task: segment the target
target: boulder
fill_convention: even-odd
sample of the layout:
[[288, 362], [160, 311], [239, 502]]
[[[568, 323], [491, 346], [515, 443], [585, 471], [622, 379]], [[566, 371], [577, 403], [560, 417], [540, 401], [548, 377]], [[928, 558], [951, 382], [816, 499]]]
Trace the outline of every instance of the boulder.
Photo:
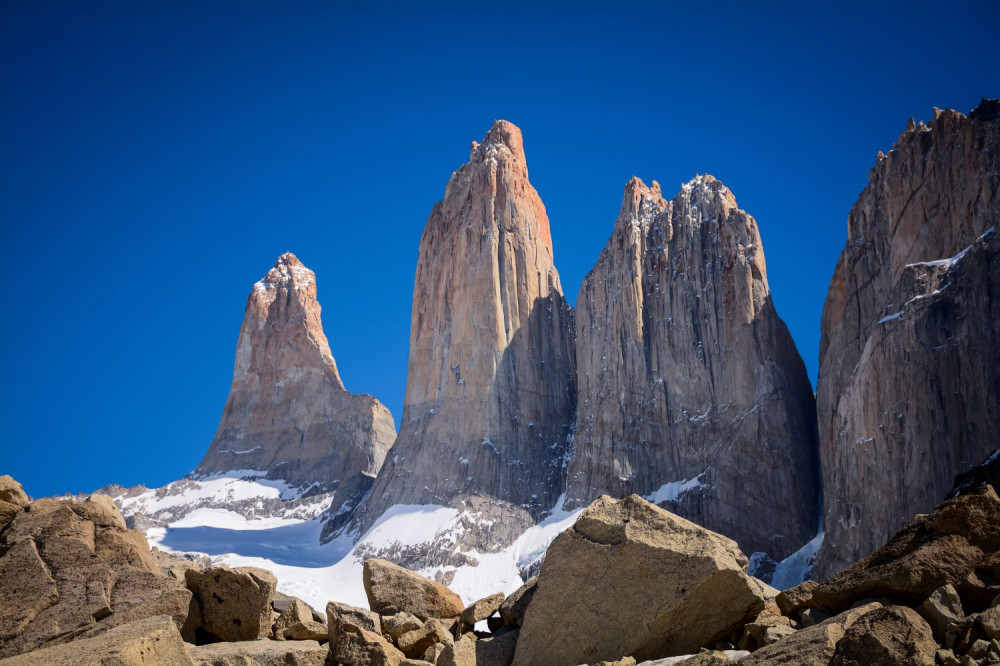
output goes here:
[[117, 626], [95, 637], [75, 640], [69, 643], [60, 644], [0, 660], [4, 666], [146, 666], [152, 664], [168, 664], [172, 666], [190, 666], [194, 663], [173, 619], [168, 615], [146, 618]]
[[771, 595], [765, 585], [746, 575], [748, 561], [733, 541], [672, 514], [634, 495], [618, 501], [605, 495], [587, 507], [572, 528], [559, 535], [549, 548], [538, 579], [537, 589], [525, 615], [516, 650], [515, 665], [592, 663], [630, 655], [641, 660], [691, 653], [730, 634], [761, 612]]
[[422, 660], [434, 664], [438, 664], [441, 655], [447, 646], [441, 642], [428, 648], [422, 656]]
[[200, 603], [202, 615], [202, 629], [210, 636], [221, 641], [246, 641], [270, 637], [272, 627], [271, 602], [277, 579], [271, 572], [262, 569], [250, 567], [230, 569], [222, 566], [201, 571], [190, 569], [185, 573], [188, 586]]
[[86, 501], [41, 499], [21, 509], [0, 535], [0, 659], [81, 637], [92, 637], [116, 626], [159, 615], [170, 615], [178, 629], [184, 631], [197, 612], [192, 613], [192, 595], [181, 582], [164, 576], [141, 534], [125, 528], [119, 511], [106, 496], [98, 495]]
[[476, 655], [476, 666], [509, 666], [513, 663], [520, 630], [513, 630], [488, 638], [477, 640], [475, 645]]
[[434, 645], [439, 643], [447, 645], [453, 642], [452, 631], [454, 623], [436, 619], [430, 619], [418, 629], [400, 635], [396, 643], [398, 648], [409, 657], [415, 657], [423, 655], [426, 650]]
[[959, 624], [964, 620], [965, 616], [958, 593], [952, 585], [945, 585], [940, 588], [930, 595], [917, 609], [920, 614], [931, 626], [935, 636], [942, 643], [948, 630], [948, 624]]
[[752, 622], [746, 624], [738, 644], [739, 649], [753, 651], [776, 642], [796, 632], [787, 617], [776, 615], [766, 610], [760, 613]]
[[337, 602], [329, 602], [326, 607], [328, 638], [330, 645], [331, 652], [336, 653], [337, 649], [337, 642], [340, 631], [341, 625], [350, 624], [376, 635], [382, 636], [382, 623], [378, 615], [372, 611]]
[[188, 647], [195, 666], [324, 666], [329, 655], [329, 649], [314, 640], [288, 642], [258, 641], [223, 642]]
[[335, 643], [331, 641], [334, 659], [343, 666], [398, 666], [406, 656], [380, 635], [344, 621], [339, 627]]
[[23, 489], [20, 483], [8, 475], [0, 475], [0, 501], [6, 502], [21, 507], [27, 506], [30, 502], [30, 499]]
[[22, 507], [12, 503], [0, 500], [0, 529], [11, 521], [12, 521], [16, 514], [20, 511]]
[[989, 639], [996, 640], [1000, 640], [1000, 606], [994, 606], [976, 616], [976, 624], [980, 629]]
[[[298, 623], [309, 621], [313, 621], [313, 616], [312, 609], [302, 600], [295, 598], [291, 598], [285, 603], [281, 604], [282, 610], [278, 611], [278, 618], [274, 621], [272, 629], [272, 635], [274, 639], [279, 640], [284, 639], [284, 633], [286, 629]], [[274, 603], [272, 600], [272, 609], [274, 609]], [[326, 633], [326, 628], [324, 625], [324, 633]]]
[[532, 576], [519, 588], [505, 599], [501, 605], [500, 610], [501, 617], [506, 625], [513, 626], [521, 626], [525, 612], [537, 588], [538, 576]]
[[421, 628], [424, 623], [411, 613], [403, 612], [382, 618], [383, 631], [392, 637], [393, 641], [397, 641], [401, 635]]
[[287, 640], [293, 640], [298, 641], [307, 640], [311, 640], [319, 642], [328, 642], [328, 626], [308, 618], [308, 620], [296, 622], [283, 630], [283, 637]]
[[983, 486], [972, 494], [947, 500], [936, 507], [933, 513], [916, 516], [884, 546], [823, 582], [803, 584], [779, 595], [778, 602], [784, 613], [793, 615], [806, 607], [817, 607], [837, 614], [864, 599], [885, 597], [906, 604], [920, 604], [940, 588], [950, 584], [957, 590], [967, 611], [987, 605], [1000, 589], [993, 583], [1000, 572], [1000, 500], [992, 486]]
[[449, 645], [446, 645], [437, 660], [437, 666], [478, 666], [476, 658], [476, 645], [478, 641], [472, 634], [466, 634], [459, 640]]
[[401, 612], [409, 612], [423, 620], [431, 618], [447, 619], [459, 617], [465, 608], [459, 596], [440, 583], [430, 580], [404, 568], [382, 559], [369, 559], [364, 562], [363, 581], [371, 609], [381, 616], [392, 615]]
[[875, 609], [862, 616], [848, 628], [844, 636], [838, 643], [830, 666], [934, 666], [938, 647], [933, 638], [931, 628], [917, 612], [907, 607], [899, 606], [888, 606]]
[[860, 618], [869, 612], [882, 606], [877, 603], [870, 603], [837, 615], [813, 626], [799, 631], [773, 644], [759, 649], [740, 661], [741, 666], [827, 666], [835, 652], [837, 644], [843, 637], [846, 631]]
[[505, 595], [501, 592], [489, 596], [472, 603], [463, 611], [460, 617], [460, 627], [473, 627], [477, 622], [487, 619], [499, 610], [505, 599]]

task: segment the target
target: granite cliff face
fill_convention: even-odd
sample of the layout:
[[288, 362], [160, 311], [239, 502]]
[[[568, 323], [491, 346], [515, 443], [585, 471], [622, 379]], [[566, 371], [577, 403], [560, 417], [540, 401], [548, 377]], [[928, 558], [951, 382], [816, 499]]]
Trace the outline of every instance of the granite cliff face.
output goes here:
[[388, 410], [372, 396], [349, 394], [342, 382], [322, 328], [314, 274], [292, 254], [287, 252], [251, 290], [238, 343], [232, 386], [216, 436], [202, 462], [195, 471], [195, 477], [244, 470], [259, 471], [312, 494], [334, 492], [333, 510], [352, 508], [371, 483], [395, 437], [394, 421]]
[[880, 154], [864, 190], [849, 215], [847, 244], [838, 262], [823, 313], [817, 402], [825, 500], [825, 542], [818, 559], [817, 575], [827, 577], [877, 548], [913, 514], [928, 512], [950, 489], [955, 476], [978, 464], [996, 449], [1000, 420], [1000, 244], [996, 227], [1000, 218], [1000, 101], [986, 101], [968, 117], [952, 110], [936, 110], [929, 126], [912, 121], [888, 155]]
[[686, 184], [672, 202], [664, 199], [655, 180], [650, 188], [635, 177], [627, 184], [623, 204], [610, 240], [581, 288], [577, 303], [577, 378], [579, 393], [575, 442], [569, 465], [567, 507], [583, 506], [603, 494], [620, 497], [635, 493], [666, 504], [670, 510], [737, 540], [746, 552], [763, 551], [776, 558], [790, 554], [815, 535], [819, 485], [814, 398], [803, 363], [788, 332], [771, 303], [760, 236], [754, 218], [738, 208], [733, 194], [712, 176], [701, 176]]
[[394, 504], [436, 504], [468, 509], [497, 522], [489, 529], [470, 526], [463, 539], [476, 548], [498, 548], [554, 505], [561, 491], [564, 458], [575, 409], [573, 311], [564, 299], [553, 257], [548, 218], [541, 200], [529, 181], [520, 129], [505, 121], [496, 121], [481, 144], [473, 143], [469, 161], [451, 176], [443, 200], [434, 206], [421, 240], [413, 299], [407, 391], [399, 436], [362, 509], [357, 524], [364, 530]]

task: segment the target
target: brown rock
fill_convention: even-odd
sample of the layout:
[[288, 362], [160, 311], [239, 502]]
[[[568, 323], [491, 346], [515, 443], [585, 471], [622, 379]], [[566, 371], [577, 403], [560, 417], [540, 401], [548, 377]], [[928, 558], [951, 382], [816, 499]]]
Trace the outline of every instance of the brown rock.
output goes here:
[[336, 654], [337, 648], [337, 642], [341, 626], [345, 624], [350, 624], [377, 635], [381, 636], [383, 629], [382, 623], [377, 613], [364, 609], [337, 602], [329, 602], [326, 607], [328, 636], [331, 652]]
[[8, 475], [0, 475], [0, 501], [10, 503], [20, 507], [26, 506], [30, 503], [30, 499], [23, 489], [20, 483]]
[[315, 274], [290, 253], [285, 253], [250, 293], [239, 338], [231, 389], [215, 439], [195, 473], [207, 474], [238, 469], [262, 470], [293, 485], [306, 486], [321, 481], [324, 492], [337, 491], [337, 498], [331, 508], [333, 513], [358, 501], [378, 471], [395, 437], [394, 421], [388, 410], [372, 396], [351, 394], [344, 388], [322, 327]]
[[838, 613], [863, 599], [884, 597], [911, 604], [918, 604], [944, 585], [953, 585], [962, 594], [963, 586], [969, 586], [969, 576], [981, 572], [985, 578], [992, 578], [993, 554], [1000, 550], [1000, 499], [989, 485], [974, 494], [946, 501], [935, 508], [933, 514], [917, 516], [883, 547], [823, 582], [786, 591], [777, 598], [784, 614], [792, 614], [805, 607], [817, 607]]
[[294, 640], [298, 641], [307, 640], [312, 640], [320, 642], [324, 642], [328, 641], [328, 626], [308, 618], [309, 620], [299, 621], [284, 629], [283, 633], [283, 637], [288, 640]]
[[868, 612], [881, 607], [879, 603], [871, 603], [844, 612], [809, 628], [803, 629], [777, 642], [756, 651], [740, 661], [741, 666], [827, 666], [836, 651], [836, 645], [843, 637], [847, 629]]
[[476, 659], [476, 666], [511, 666], [515, 656], [516, 647], [519, 636], [519, 630], [513, 630], [488, 638], [477, 640], [475, 645]]
[[[272, 637], [279, 641], [285, 639], [285, 630], [298, 623], [309, 621], [313, 621], [313, 613], [311, 608], [303, 601], [296, 598], [291, 598], [286, 604], [282, 604], [282, 609], [279, 613], [278, 617], [274, 622], [272, 628]], [[323, 640], [327, 640], [326, 633], [326, 626], [323, 631]], [[274, 608], [274, 603], [272, 600], [272, 608]]]
[[465, 608], [459, 596], [443, 585], [382, 559], [369, 559], [364, 562], [363, 581], [370, 608], [382, 616], [393, 615], [400, 612], [408, 612], [425, 621], [430, 618], [448, 619], [459, 617]]
[[277, 580], [271, 572], [253, 567], [230, 569], [221, 566], [203, 571], [189, 570], [185, 573], [188, 587], [199, 601], [202, 612], [202, 628], [210, 635], [221, 641], [240, 641], [255, 640], [269, 637], [271, 633], [271, 601]]
[[394, 504], [460, 504], [478, 498], [487, 500], [499, 519], [488, 529], [470, 531], [459, 545], [488, 553], [507, 543], [551, 509], [562, 492], [563, 461], [575, 411], [573, 313], [565, 299], [554, 263], [548, 218], [540, 198], [529, 181], [520, 129], [507, 121], [496, 121], [481, 144], [474, 144], [469, 161], [452, 174], [442, 201], [433, 208], [421, 240], [413, 298], [408, 379], [401, 429], [390, 459], [380, 472], [358, 520], [364, 531]]
[[1000, 606], [994, 606], [981, 613], [976, 616], [976, 624], [986, 636], [989, 639], [996, 640], [1000, 639]]
[[[814, 395], [804, 364], [771, 301], [760, 235], [754, 218], [738, 207], [732, 192], [712, 176], [698, 176], [668, 203], [655, 180], [649, 188], [637, 177], [629, 181], [614, 230], [597, 263], [582, 284], [577, 301], [577, 429], [569, 465], [566, 509], [585, 505], [604, 493], [619, 498], [635, 493], [665, 504], [666, 509], [736, 540], [746, 552], [764, 551], [781, 560], [816, 535], [819, 478]], [[744, 464], [752, 458], [760, 467]]]
[[0, 660], [4, 666], [125, 666], [146, 666], [152, 664], [168, 664], [172, 666], [193, 666], [193, 662], [173, 620], [168, 616], [156, 616], [120, 625], [96, 637], [81, 639]]
[[521, 626], [525, 612], [537, 588], [538, 576], [532, 576], [519, 588], [505, 599], [500, 608], [500, 614], [505, 624], [511, 626]]
[[398, 640], [400, 636], [406, 633], [420, 629], [424, 623], [412, 613], [402, 612], [394, 615], [382, 618], [382, 624], [384, 631], [390, 635], [394, 641]]
[[427, 649], [422, 657], [423, 660], [433, 664], [437, 664], [440, 657], [447, 645], [439, 643]]
[[907, 128], [889, 154], [879, 158], [848, 218], [848, 239], [835, 271], [823, 315], [817, 400], [823, 477], [826, 536], [813, 574], [825, 578], [873, 551], [916, 514], [925, 513], [950, 490], [955, 476], [982, 461], [997, 447], [995, 434], [1000, 431], [1000, 410], [996, 409], [997, 368], [1000, 364], [1000, 300], [994, 297], [1000, 287], [1000, 233], [988, 233], [1000, 216], [1000, 141], [1000, 122], [964, 116], [952, 110], [935, 111], [933, 123]]
[[491, 595], [470, 604], [462, 613], [460, 617], [460, 624], [466, 627], [472, 627], [478, 622], [487, 619], [500, 609], [505, 599], [504, 593], [496, 593]]
[[789, 618], [766, 611], [762, 611], [753, 621], [746, 624], [743, 633], [738, 643], [738, 649], [753, 651], [774, 643], [790, 635], [794, 634], [796, 630], [792, 628]]
[[1, 528], [10, 522], [22, 508], [16, 504], [0, 500], [0, 528]]
[[466, 634], [452, 644], [446, 645], [438, 658], [437, 666], [478, 666], [476, 656], [476, 645], [478, 641], [472, 634]]
[[870, 611], [853, 623], [839, 642], [829, 666], [934, 666], [937, 646], [933, 639], [931, 628], [916, 611], [904, 606], [889, 606]]
[[517, 646], [515, 664], [581, 664], [630, 655], [640, 661], [693, 652], [705, 644], [713, 644], [759, 614], [769, 596], [760, 583], [746, 575], [747, 560], [732, 540], [704, 529], [633, 495], [620, 501], [602, 496], [583, 512], [573, 527], [559, 535], [549, 548], [539, 576], [538, 588], [526, 613]]
[[333, 654], [336, 662], [345, 666], [398, 666], [405, 656], [381, 636], [350, 623], [346, 622], [340, 624]]
[[185, 626], [191, 613], [191, 593], [177, 581], [166, 578], [153, 559], [141, 534], [124, 529], [118, 509], [98, 498], [82, 502], [45, 499], [34, 502], [19, 512], [0, 534], [0, 590], [3, 641], [0, 645], [0, 658], [34, 650], [52, 644], [95, 635], [118, 625], [162, 614], [170, 615], [179, 629]]
[[324, 645], [312, 640], [289, 642], [259, 641], [224, 642], [188, 647], [196, 666], [322, 666], [327, 663], [329, 649]]
[[398, 648], [409, 657], [417, 657], [422, 655], [430, 648], [436, 644], [449, 644], [453, 642], [452, 627], [454, 623], [432, 618], [428, 620], [420, 628], [401, 634], [396, 642]]

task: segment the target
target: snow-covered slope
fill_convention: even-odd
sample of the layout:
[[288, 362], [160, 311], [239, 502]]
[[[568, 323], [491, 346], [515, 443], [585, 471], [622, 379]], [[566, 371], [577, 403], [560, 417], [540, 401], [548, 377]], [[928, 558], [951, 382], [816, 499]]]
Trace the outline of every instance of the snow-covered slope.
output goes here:
[[561, 499], [546, 518], [526, 531], [500, 552], [482, 553], [457, 546], [470, 522], [482, 519], [467, 512], [439, 505], [394, 505], [358, 541], [355, 534], [343, 533], [324, 545], [320, 542], [325, 510], [333, 501], [333, 493], [301, 497], [300, 492], [282, 482], [261, 478], [259, 472], [236, 471], [223, 475], [186, 479], [136, 494], [122, 494], [114, 498], [130, 522], [144, 531], [151, 545], [167, 551], [205, 553], [216, 563], [231, 566], [258, 566], [276, 573], [279, 591], [300, 597], [318, 609], [331, 600], [368, 607], [362, 581], [363, 560], [373, 557], [399, 559], [412, 552], [428, 552], [455, 543], [461, 564], [443, 564], [420, 569], [420, 573], [445, 582], [468, 603], [498, 591], [509, 593], [517, 589], [538, 567], [550, 542], [562, 531], [571, 526], [582, 509], [564, 512]]

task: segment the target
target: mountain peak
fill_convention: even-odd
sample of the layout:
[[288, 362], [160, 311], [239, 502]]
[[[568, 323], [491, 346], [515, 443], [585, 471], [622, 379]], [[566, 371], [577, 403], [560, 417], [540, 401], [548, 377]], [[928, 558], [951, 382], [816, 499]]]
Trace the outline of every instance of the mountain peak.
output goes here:
[[470, 159], [479, 156], [487, 158], [494, 158], [501, 154], [508, 153], [516, 160], [524, 162], [523, 138], [520, 128], [508, 121], [500, 119], [495, 121], [481, 143], [473, 141], [470, 155]]
[[277, 260], [275, 264], [262, 279], [255, 284], [254, 288], [256, 292], [264, 291], [272, 288], [291, 287], [298, 289], [305, 288], [315, 284], [315, 273], [307, 267], [292, 252], [284, 252]]

